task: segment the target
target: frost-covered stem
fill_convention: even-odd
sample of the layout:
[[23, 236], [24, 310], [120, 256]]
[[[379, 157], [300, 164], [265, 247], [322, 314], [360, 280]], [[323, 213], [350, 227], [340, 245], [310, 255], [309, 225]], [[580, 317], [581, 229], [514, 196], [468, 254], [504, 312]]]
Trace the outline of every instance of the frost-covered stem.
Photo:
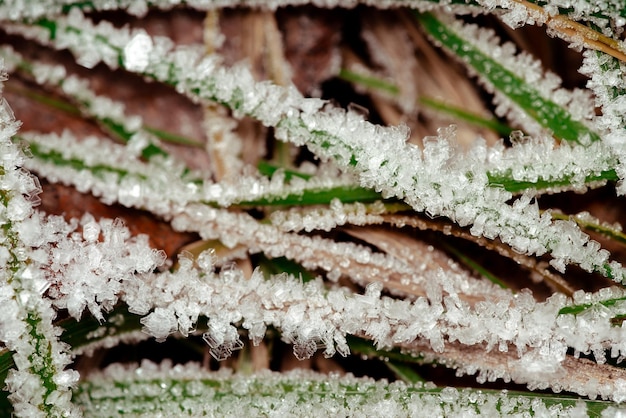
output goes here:
[[10, 371], [5, 381], [17, 416], [78, 416], [80, 412], [71, 405], [71, 388], [79, 378], [76, 372], [64, 369], [71, 362], [67, 347], [58, 340], [59, 331], [52, 323], [56, 315], [49, 299], [44, 296], [49, 284], [42, 275], [35, 261], [29, 259], [30, 248], [24, 244], [20, 236], [21, 225], [32, 213], [32, 201], [40, 190], [37, 181], [23, 169], [24, 157], [16, 145], [10, 141], [18, 126], [6, 102], [2, 99], [0, 113], [2, 165], [0, 169], [0, 204], [2, 208], [0, 219], [2, 239], [4, 243], [0, 251], [1, 297], [4, 313], [0, 321], [0, 339], [6, 347], [14, 352], [14, 361], [16, 368]]
[[[615, 5], [610, 2], [567, 2], [559, 4], [561, 2], [549, 2], [544, 6], [525, 0], [498, 0], [494, 1], [482, 0], [476, 0], [488, 10], [492, 10], [497, 7], [501, 7], [506, 11], [500, 15], [503, 21], [514, 28], [527, 24], [545, 24], [554, 34], [571, 43], [580, 44], [587, 48], [601, 51], [623, 61], [626, 61], [626, 49], [619, 41], [577, 21], [578, 20], [588, 20], [594, 23], [602, 23], [606, 33], [613, 35], [614, 30], [623, 29], [625, 23], [623, 18], [617, 18], [624, 10], [619, 11]], [[570, 14], [560, 14], [562, 11]]]

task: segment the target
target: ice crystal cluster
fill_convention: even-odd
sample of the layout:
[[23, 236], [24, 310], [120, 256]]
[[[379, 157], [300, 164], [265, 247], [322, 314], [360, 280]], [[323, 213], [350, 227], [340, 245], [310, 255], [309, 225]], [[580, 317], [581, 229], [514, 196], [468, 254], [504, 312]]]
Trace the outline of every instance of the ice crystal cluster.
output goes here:
[[[46, 103], [98, 126], [99, 135], [71, 131], [43, 132], [22, 128], [5, 97], [0, 100], [0, 350], [4, 393], [1, 413], [19, 416], [499, 416], [618, 416], [626, 399], [626, 332], [626, 271], [615, 248], [626, 243], [621, 227], [586, 213], [566, 213], [543, 204], [543, 197], [612, 189], [620, 202], [626, 192], [626, 46], [623, 40], [626, 10], [620, 2], [558, 1], [295, 0], [91, 1], [0, 1], [2, 80], [8, 95]], [[288, 20], [306, 3], [325, 9], [352, 8], [365, 17], [375, 9], [386, 19], [371, 19], [357, 29], [370, 58], [330, 51], [330, 78], [342, 78], [368, 97], [383, 123], [373, 124], [356, 104], [344, 108], [331, 101], [303, 94], [281, 45], [289, 42], [287, 22], [279, 29], [275, 16]], [[203, 136], [191, 140], [151, 126], [141, 113], [90, 80], [91, 68], [113, 85], [121, 73], [147, 88], [164, 85], [201, 113]], [[121, 220], [83, 211], [80, 217], [53, 215], [40, 208], [41, 181], [47, 185], [61, 185], [166, 223], [171, 233], [195, 237], [170, 255]], [[579, 51], [586, 84], [570, 89], [538, 59], [471, 20], [482, 12], [513, 28], [538, 24]], [[433, 85], [410, 76], [428, 62], [405, 56], [417, 48], [434, 62], [446, 54], [467, 71], [458, 81], [491, 97], [495, 120], [420, 96]], [[139, 344], [148, 340], [202, 342], [205, 364], [147, 360], [99, 367], [98, 359], [114, 347]], [[347, 372], [273, 371], [252, 364], [249, 358], [285, 344], [295, 359], [335, 367], [351, 355], [360, 366], [348, 371], [367, 376], [374, 357], [389, 368], [390, 376], [358, 378]], [[242, 10], [263, 26], [265, 52], [235, 61], [229, 54], [228, 26], [214, 23], [223, 18], [243, 27]], [[140, 23], [183, 11], [203, 16], [203, 42], [179, 42]], [[476, 377], [476, 388], [456, 389], [451, 381], [424, 383], [419, 376], [433, 366]], [[458, 118], [416, 139], [413, 120], [430, 118], [422, 105]], [[480, 389], [486, 381], [521, 384], [541, 394]], [[456, 247], [461, 240], [490, 255], [481, 261]], [[516, 267], [492, 273], [489, 256]], [[492, 130], [471, 130], [468, 126], [498, 127], [507, 123], [499, 140]], [[262, 72], [253, 65], [258, 56], [270, 56]], [[12, 78], [23, 80], [24, 89], [10, 87]], [[469, 145], [459, 139], [472, 132]]]

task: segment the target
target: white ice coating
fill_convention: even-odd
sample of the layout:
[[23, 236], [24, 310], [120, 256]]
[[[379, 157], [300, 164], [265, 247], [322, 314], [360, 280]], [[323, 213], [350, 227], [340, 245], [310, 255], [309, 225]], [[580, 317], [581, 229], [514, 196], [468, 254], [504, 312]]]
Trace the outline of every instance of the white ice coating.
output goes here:
[[145, 70], [149, 62], [149, 57], [153, 47], [152, 40], [146, 33], [138, 32], [133, 37], [127, 44], [124, 49], [124, 66], [131, 71], [135, 71], [140, 72]]
[[[145, 361], [138, 365], [123, 366], [114, 365], [89, 377], [81, 386], [76, 400], [91, 417], [105, 417], [131, 411], [138, 416], [218, 416], [230, 417], [247, 416], [316, 417], [341, 416], [359, 417], [364, 416], [386, 416], [390, 417], [423, 416], [470, 417], [483, 416], [518, 416], [517, 411], [531, 411], [534, 417], [587, 417], [590, 411], [584, 401], [574, 401], [550, 406], [538, 398], [515, 395], [506, 392], [448, 388], [438, 390], [431, 384], [405, 384], [401, 382], [391, 383], [346, 375], [325, 375], [306, 370], [295, 370], [283, 373], [265, 371], [247, 375], [236, 374], [226, 369], [215, 372], [204, 371], [198, 364], [174, 365], [168, 362], [157, 364]], [[158, 404], [148, 403], [142, 399], [156, 397], [160, 400]]]
[[[375, 286], [365, 296], [353, 295], [339, 289], [324, 293], [321, 282], [302, 284], [297, 280], [287, 277], [264, 281], [257, 272], [252, 279], [245, 279], [239, 271], [229, 270], [226, 277], [215, 277], [210, 271], [210, 258], [204, 272], [193, 270], [191, 261], [182, 259], [180, 270], [175, 273], [145, 274], [145, 280], [124, 280], [119, 283], [124, 300], [133, 312], [147, 316], [143, 321], [145, 331], [160, 339], [176, 331], [186, 334], [192, 330], [200, 314], [212, 318], [211, 328], [217, 336], [206, 336], [218, 353], [228, 352], [241, 344], [227, 337], [238, 323], [249, 330], [251, 340], [256, 341], [263, 337], [266, 327], [272, 325], [282, 330], [285, 339], [295, 344], [295, 353], [305, 357], [323, 345], [328, 356], [337, 351], [346, 354], [345, 333], [365, 334], [383, 347], [426, 339], [435, 351], [443, 350], [447, 341], [457, 341], [468, 345], [483, 344], [489, 348], [514, 346], [521, 358], [514, 375], [523, 380], [523, 370], [533, 370], [534, 366], [557, 373], [567, 346], [585, 354], [592, 352], [603, 362], [603, 349], [613, 347], [612, 357], [623, 355], [622, 331], [610, 323], [611, 314], [591, 309], [578, 316], [559, 316], [557, 312], [569, 302], [558, 296], [538, 305], [530, 295], [512, 295], [502, 291], [496, 302], [487, 300], [473, 307], [459, 298], [459, 293], [495, 294], [493, 289], [471, 290], [470, 282], [449, 272], [430, 272], [423, 279], [411, 278], [416, 283], [426, 283], [427, 297], [420, 297], [411, 302], [379, 297]], [[142, 206], [158, 211], [162, 207], [177, 208], [172, 220], [177, 229], [199, 231], [205, 239], [218, 238], [228, 245], [243, 243], [267, 252], [271, 256], [286, 255], [293, 258], [314, 259], [314, 254], [330, 251], [359, 260], [359, 249], [353, 244], [328, 243], [318, 239], [286, 235], [277, 227], [261, 224], [249, 217], [195, 203], [184, 205], [147, 198], [156, 194], [149, 193], [140, 200]], [[377, 265], [409, 275], [416, 273], [402, 264], [368, 252], [362, 255], [370, 268]], [[577, 295], [575, 303], [581, 304], [624, 296], [622, 291], [608, 290], [596, 295]], [[97, 190], [116, 190], [117, 180], [108, 186], [90, 185]], [[341, 208], [335, 203], [332, 210], [341, 218]], [[92, 231], [88, 228], [85, 238], [90, 243]], [[142, 170], [141, 165], [128, 163], [136, 170]], [[622, 306], [617, 304], [611, 308], [620, 313]], [[372, 277], [374, 271], [364, 272], [364, 277]], [[545, 353], [538, 358], [526, 353]], [[85, 225], [96, 226], [89, 220], [85, 220]], [[67, 177], [77, 178], [75, 172]]]
[[598, 124], [608, 132], [603, 138], [603, 142], [610, 148], [618, 160], [615, 169], [620, 179], [617, 188], [618, 193], [622, 195], [626, 194], [626, 148], [626, 131], [626, 119], [623, 111], [625, 104], [624, 99], [626, 91], [626, 81], [624, 77], [625, 67], [624, 63], [608, 55], [594, 51], [584, 51], [583, 56], [583, 65], [579, 71], [590, 78], [586, 86], [594, 93], [595, 104], [602, 109], [602, 115], [598, 117]]
[[[520, 362], [511, 364], [508, 374], [522, 381], [536, 381], [535, 368], [540, 367], [548, 381], [551, 373], [558, 375], [566, 348], [570, 346], [581, 352], [593, 352], [602, 360], [604, 347], [613, 346], [613, 355], [623, 355], [617, 347], [623, 347], [620, 329], [612, 326], [609, 319], [612, 315], [603, 312], [598, 316], [593, 309], [577, 317], [556, 315], [566, 302], [565, 298], [556, 297], [538, 305], [529, 294], [511, 295], [501, 294], [497, 302], [481, 302], [473, 309], [458, 298], [450, 284], [450, 274], [440, 274], [438, 287], [432, 281], [427, 299], [421, 297], [412, 302], [380, 297], [380, 284], [369, 285], [364, 295], [354, 295], [343, 289], [326, 291], [320, 280], [304, 284], [295, 278], [284, 276], [266, 280], [257, 272], [249, 279], [236, 270], [230, 269], [217, 276], [211, 272], [211, 258], [210, 254], [199, 257], [199, 271], [189, 259], [180, 259], [180, 269], [174, 273], [143, 273], [135, 279], [120, 282], [120, 293], [132, 312], [146, 316], [143, 321], [144, 331], [160, 339], [176, 331], [186, 334], [195, 329], [199, 315], [210, 317], [209, 331], [205, 337], [218, 357], [242, 345], [233, 325], [239, 324], [248, 330], [250, 339], [258, 342], [264, 335], [266, 327], [270, 325], [280, 329], [285, 340], [294, 343], [294, 353], [301, 357], [311, 356], [318, 347], [325, 347], [325, 355], [332, 355], [336, 350], [345, 355], [348, 349], [344, 339], [346, 334], [366, 335], [382, 347], [419, 340], [428, 340], [435, 351], [444, 350], [446, 341], [456, 341], [470, 345], [481, 344], [501, 350], [511, 344], [517, 347]], [[575, 303], [590, 303], [608, 298], [624, 297], [622, 292], [616, 290], [595, 295], [577, 294]], [[586, 388], [587, 394], [594, 393], [592, 388]], [[80, 298], [68, 294], [65, 298]], [[619, 303], [614, 309], [621, 310]]]
[[[53, 324], [56, 314], [50, 299], [44, 296], [50, 285], [44, 274], [45, 263], [39, 259], [40, 253], [30, 249], [30, 235], [39, 228], [38, 215], [33, 209], [33, 204], [38, 202], [37, 194], [41, 191], [39, 181], [23, 168], [25, 156], [11, 139], [19, 126], [8, 103], [2, 98], [0, 102], [0, 226], [0, 239], [3, 244], [0, 253], [0, 303], [4, 312], [0, 316], [0, 341], [4, 347], [14, 352], [13, 359], [15, 367], [9, 370], [5, 382], [16, 415], [37, 417], [63, 414], [68, 417], [78, 417], [80, 412], [71, 404], [71, 389], [78, 381], [78, 373], [66, 368], [71, 360], [66, 346], [57, 339], [60, 332]], [[3, 82], [7, 75], [3, 72], [0, 76]]]
[[[593, 352], [602, 362], [604, 348], [613, 347], [613, 357], [623, 354], [622, 329], [611, 326], [608, 317], [591, 310], [578, 317], [556, 315], [567, 302], [558, 296], [537, 305], [530, 296], [504, 296], [496, 302], [485, 301], [473, 307], [458, 297], [458, 291], [444, 272], [428, 282], [427, 296], [411, 302], [380, 298], [373, 286], [365, 296], [347, 294], [342, 290], [333, 290], [313, 305], [321, 290], [319, 281], [304, 285], [293, 279], [266, 281], [237, 279], [239, 272], [219, 287], [235, 286], [223, 302], [210, 281], [199, 281], [190, 270], [193, 292], [187, 290], [185, 280], [174, 280], [178, 289], [166, 292], [166, 300], [149, 300], [149, 289], [126, 293], [127, 302], [136, 313], [149, 314], [144, 321], [146, 330], [161, 339], [175, 331], [187, 333], [201, 312], [213, 318], [211, 325], [217, 336], [206, 336], [216, 348], [226, 343], [231, 351], [240, 344], [227, 338], [237, 322], [249, 329], [253, 341], [261, 338], [268, 324], [282, 329], [284, 337], [295, 344], [297, 354], [304, 357], [321, 345], [327, 353], [346, 352], [345, 333], [364, 333], [382, 347], [422, 339], [429, 341], [434, 351], [443, 350], [447, 340], [502, 349], [513, 346], [520, 357], [516, 377], [539, 366], [557, 372], [567, 346], [584, 353]], [[576, 148], [561, 147], [556, 154], [543, 142], [526, 141], [509, 152], [497, 147], [497, 153], [481, 144], [463, 155], [450, 144], [455, 132], [443, 129], [438, 137], [426, 139], [423, 152], [405, 143], [406, 130], [372, 126], [356, 115], [324, 106], [323, 101], [303, 99], [295, 90], [255, 82], [243, 66], [227, 71], [213, 58], [201, 60], [188, 48], [170, 56], [154, 54], [145, 72], [166, 75], [170, 64], [178, 71], [181, 91], [198, 88], [201, 96], [213, 96], [228, 103], [237, 90], [247, 92], [240, 107], [241, 114], [250, 113], [270, 125], [278, 125], [278, 134], [297, 143], [307, 143], [319, 155], [349, 168], [353, 156], [357, 156], [356, 169], [362, 185], [379, 189], [385, 195], [402, 197], [415, 208], [434, 215], [446, 215], [462, 225], [472, 224], [472, 233], [489, 237], [499, 236], [519, 252], [542, 254], [550, 249], [555, 257], [554, 266], [560, 268], [573, 261], [590, 270], [604, 264], [609, 258], [571, 222], [552, 222], [548, 214], [540, 215], [530, 196], [522, 196], [512, 205], [505, 204], [512, 194], [487, 185], [485, 167], [515, 170], [508, 155], [540, 151], [546, 166], [552, 159], [577, 162]], [[55, 145], [55, 138], [47, 137], [45, 143], [62, 150], [67, 155], [90, 155], [88, 164], [102, 163], [130, 170], [138, 176], [97, 178], [88, 172], [38, 163], [37, 170], [54, 180], [70, 183], [110, 201], [146, 208], [173, 221], [178, 230], [198, 230], [206, 238], [220, 238], [228, 247], [246, 241], [269, 253], [310, 258], [325, 245], [309, 238], [295, 247], [276, 227], [256, 225], [252, 219], [196, 203], [207, 192], [180, 183], [180, 171], [167, 174], [125, 158], [121, 149], [111, 147], [109, 152], [87, 153], [70, 138]], [[605, 169], [605, 160], [589, 163], [592, 171]], [[131, 38], [108, 27], [104, 30], [113, 37]], [[155, 39], [155, 51], [169, 42]], [[310, 138], [309, 129], [321, 132], [319, 137]], [[600, 148], [605, 158], [612, 158], [609, 150]], [[354, 254], [355, 247], [338, 250]], [[278, 309], [262, 301], [274, 301]], [[169, 272], [154, 278], [161, 281]], [[273, 286], [265, 295], [264, 286]], [[297, 294], [307, 294], [306, 302]], [[73, 25], [81, 20], [74, 15]], [[406, 269], [399, 264], [391, 269]], [[167, 195], [169, 199], [150, 197]], [[377, 258], [367, 255], [370, 263]]]

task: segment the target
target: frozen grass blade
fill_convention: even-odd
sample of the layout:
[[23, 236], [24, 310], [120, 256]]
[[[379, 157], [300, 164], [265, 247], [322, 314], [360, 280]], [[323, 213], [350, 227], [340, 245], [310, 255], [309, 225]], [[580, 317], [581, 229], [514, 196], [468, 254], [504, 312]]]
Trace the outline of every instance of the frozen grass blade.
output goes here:
[[160, 146], [157, 137], [176, 143], [197, 146], [203, 145], [183, 137], [145, 126], [139, 116], [126, 114], [124, 104], [106, 97], [97, 95], [90, 89], [88, 81], [72, 74], [68, 75], [66, 68], [60, 65], [51, 65], [36, 61], [30, 63], [8, 45], [0, 49], [0, 55], [7, 63], [10, 72], [20, 72], [28, 78], [45, 87], [60, 90], [72, 103], [54, 99], [32, 92], [24, 93], [35, 100], [75, 115], [79, 115], [94, 120], [109, 134], [124, 143], [134, 140], [142, 147], [142, 156], [148, 159], [156, 155], [166, 156], [167, 152]]
[[[426, 12], [417, 18], [429, 34], [468, 66], [496, 96], [497, 114], [508, 117], [531, 135], [512, 134], [510, 147], [478, 142], [464, 152], [455, 148], [455, 132], [448, 128], [424, 140], [422, 149], [407, 143], [408, 130], [372, 125], [355, 112], [345, 112], [322, 100], [305, 98], [294, 89], [256, 81], [245, 66], [224, 67], [218, 55], [207, 57], [202, 45], [174, 46], [170, 38], [150, 37], [143, 30], [117, 29], [105, 21], [95, 26], [75, 7], [44, 2], [29, 11], [16, 3], [0, 3], [0, 14], [5, 20], [38, 19], [25, 26], [5, 24], [7, 30], [74, 53], [79, 64], [91, 67], [101, 62], [167, 84], [201, 104], [221, 103], [237, 118], [251, 117], [271, 129], [277, 139], [307, 146], [323, 163], [305, 175], [292, 170], [261, 167], [268, 177], [247, 174], [214, 182], [207, 176], [190, 176], [185, 165], [166, 155], [145, 155], [124, 120], [98, 119], [132, 146], [114, 146], [94, 138], [31, 134], [33, 160], [14, 165], [34, 169], [53, 182], [71, 184], [108, 202], [144, 209], [171, 222], [172, 228], [201, 234], [194, 256], [182, 255], [172, 270], [154, 270], [162, 259], [143, 240], [125, 242], [126, 231], [116, 229], [116, 239], [99, 238], [103, 225], [85, 217], [64, 235], [42, 248], [32, 235], [47, 226], [37, 217], [18, 231], [14, 217], [4, 224], [6, 281], [2, 295], [31, 309], [24, 322], [42, 339], [15, 353], [0, 352], [0, 367], [17, 369], [6, 379], [19, 415], [67, 400], [76, 374], [63, 370], [68, 356], [150, 336], [161, 340], [177, 332], [185, 336], [201, 328], [211, 356], [221, 360], [242, 347], [246, 331], [253, 344], [260, 344], [268, 327], [278, 330], [300, 360], [323, 348], [325, 355], [357, 353], [391, 358], [391, 368], [408, 381], [418, 380], [406, 363], [440, 362], [462, 374], [478, 373], [477, 381], [512, 380], [534, 389], [552, 388], [615, 401], [606, 403], [556, 396], [450, 389], [307, 374], [230, 374], [198, 371], [198, 367], [143, 364], [138, 368], [115, 366], [85, 378], [74, 394], [86, 412], [154, 414], [157, 408], [175, 407], [163, 414], [204, 413], [276, 412], [330, 415], [366, 412], [440, 415], [458, 413], [559, 415], [614, 414], [626, 398], [626, 374], [622, 368], [601, 364], [624, 358], [625, 336], [620, 326], [626, 316], [624, 290], [614, 287], [587, 294], [555, 280], [557, 293], [539, 302], [528, 291], [513, 293], [485, 280], [477, 280], [451, 262], [432, 266], [431, 250], [416, 251], [407, 229], [433, 229], [471, 240], [515, 259], [547, 278], [552, 274], [544, 263], [563, 273], [570, 263], [623, 282], [626, 270], [581, 229], [598, 231], [623, 242], [621, 231], [580, 215], [570, 219], [539, 210], [535, 198], [543, 192], [579, 191], [615, 180], [624, 193], [626, 152], [623, 143], [624, 64], [599, 52], [586, 51], [583, 72], [590, 75], [589, 92], [560, 90], [560, 80], [540, 70], [540, 64], [497, 40], [486, 30]], [[446, 10], [495, 12], [511, 25], [536, 18], [580, 46], [620, 53], [615, 34], [625, 25], [622, 8], [602, 2], [592, 16], [602, 35], [573, 21], [591, 19], [589, 4], [582, 2], [559, 9], [555, 3], [516, 1], [451, 7]], [[130, 258], [130, 269], [102, 288], [90, 283], [80, 290], [98, 294], [84, 298], [58, 293], [90, 270], [44, 278], [54, 284], [47, 294], [42, 283], [36, 260], [23, 255], [31, 250], [45, 266], [45, 251], [71, 245], [64, 254], [94, 254], [95, 269], [103, 265], [95, 254], [112, 241], [139, 252], [132, 257], [118, 254], [112, 266]], [[97, 319], [120, 301], [130, 308], [102, 325], [86, 317], [60, 337], [51, 324], [55, 307], [78, 319], [87, 307]], [[267, 270], [249, 274], [218, 262], [207, 246], [217, 240], [238, 256], [262, 252], [250, 259]], [[29, 395], [39, 398], [24, 403], [16, 376], [26, 369], [22, 357], [32, 347], [44, 353], [31, 374], [39, 381]], [[33, 198], [28, 175], [0, 190], [6, 213], [14, 213], [21, 200]], [[11, 349], [13, 330], [10, 314], [0, 325], [1, 340]], [[239, 0], [215, 2], [199, 0], [189, 6], [203, 9], [241, 4]], [[146, 10], [142, 4], [122, 1], [114, 5], [141, 16]], [[439, 2], [405, 2], [420, 10], [441, 9]], [[396, 87], [356, 78], [355, 82], [395, 93]], [[23, 70], [49, 73], [41, 63], [22, 63]], [[297, 167], [285, 152], [281, 164], [286, 168]], [[445, 106], [459, 120], [472, 116]], [[98, 10], [112, 4], [95, 0], [91, 5]], [[372, 224], [394, 226], [381, 234]], [[576, 358], [580, 354], [593, 355], [597, 361]], [[423, 222], [415, 211], [436, 219]], [[354, 335], [372, 340], [360, 345]], [[79, 108], [90, 106], [74, 96]], [[295, 3], [278, 0], [271, 7]], [[169, 8], [159, 0], [150, 6]], [[321, 275], [303, 275], [303, 268]], [[339, 404], [329, 404], [340, 393]]]
[[567, 215], [553, 211], [551, 214], [554, 219], [566, 220], [570, 219], [574, 221], [583, 228], [587, 230], [599, 233], [610, 239], [623, 245], [626, 245], [626, 234], [623, 233], [620, 225], [612, 225], [602, 222], [587, 212], [584, 212], [573, 215]]
[[22, 168], [25, 156], [11, 140], [18, 126], [6, 101], [2, 98], [0, 102], [0, 153], [2, 160], [0, 167], [0, 206], [2, 210], [0, 216], [0, 234], [3, 242], [0, 273], [0, 297], [4, 310], [0, 323], [0, 340], [6, 348], [14, 352], [15, 368], [10, 370], [4, 381], [16, 414], [23, 416], [79, 416], [79, 411], [72, 406], [70, 388], [78, 381], [78, 372], [64, 369], [70, 362], [67, 346], [59, 341], [57, 328], [53, 323], [56, 313], [50, 300], [43, 295], [50, 286], [44, 276], [42, 267], [30, 252], [29, 238], [33, 235], [29, 228], [29, 219], [33, 214], [33, 205], [41, 189], [37, 180]]
[[[488, 119], [459, 107], [453, 106], [447, 103], [428, 97], [420, 96], [417, 101], [422, 105], [458, 120], [464, 121], [473, 125], [490, 129], [504, 136], [510, 135], [513, 130], [507, 125], [500, 122], [496, 119]], [[373, 90], [383, 91], [396, 97], [400, 91], [398, 87], [394, 84], [373, 76], [342, 68], [339, 74], [339, 78]]]
[[464, 416], [477, 414], [496, 416], [513, 414], [525, 411], [537, 416], [571, 416], [575, 414], [599, 414], [612, 404], [595, 401], [583, 401], [561, 396], [549, 396], [515, 392], [445, 388], [438, 388], [433, 385], [378, 382], [369, 379], [320, 375], [302, 370], [278, 374], [270, 372], [247, 375], [238, 375], [223, 371], [217, 373], [199, 371], [197, 365], [176, 366], [144, 362], [138, 367], [111, 366], [102, 373], [91, 376], [77, 389], [77, 402], [92, 416], [108, 416], [113, 413], [140, 416], [152, 416], [156, 413], [168, 415], [211, 415], [230, 416], [234, 413], [251, 416], [277, 414], [288, 417], [341, 415], [350, 416], [357, 414], [403, 416]]
[[[507, 115], [513, 113], [508, 108], [515, 105], [522, 113], [518, 119], [511, 122], [519, 123], [521, 128], [529, 132], [537, 132], [536, 128], [526, 123], [524, 119], [530, 118], [543, 128], [550, 130], [557, 138], [583, 144], [600, 139], [600, 135], [588, 127], [577, 117], [573, 116], [565, 107], [554, 102], [549, 93], [555, 90], [554, 80], [538, 84], [542, 77], [535, 75], [531, 82], [532, 73], [520, 74], [519, 70], [529, 68], [528, 57], [516, 59], [512, 56], [510, 47], [490, 45], [488, 41], [493, 35], [479, 29], [466, 26], [462, 33], [458, 33], [462, 27], [460, 23], [453, 25], [447, 24], [431, 13], [416, 14], [416, 18], [422, 27], [433, 39], [467, 66], [489, 90], [496, 94], [496, 101], [504, 108], [508, 109]], [[499, 113], [505, 113], [502, 108]]]

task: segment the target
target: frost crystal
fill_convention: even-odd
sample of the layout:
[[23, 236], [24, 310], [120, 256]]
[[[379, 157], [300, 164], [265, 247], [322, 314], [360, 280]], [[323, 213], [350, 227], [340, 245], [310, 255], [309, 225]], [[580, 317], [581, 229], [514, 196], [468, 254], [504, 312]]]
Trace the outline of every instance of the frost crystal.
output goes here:
[[141, 72], [145, 70], [149, 63], [149, 59], [153, 47], [152, 40], [146, 33], [136, 33], [133, 37], [126, 45], [124, 49], [124, 66], [131, 71], [137, 71]]

